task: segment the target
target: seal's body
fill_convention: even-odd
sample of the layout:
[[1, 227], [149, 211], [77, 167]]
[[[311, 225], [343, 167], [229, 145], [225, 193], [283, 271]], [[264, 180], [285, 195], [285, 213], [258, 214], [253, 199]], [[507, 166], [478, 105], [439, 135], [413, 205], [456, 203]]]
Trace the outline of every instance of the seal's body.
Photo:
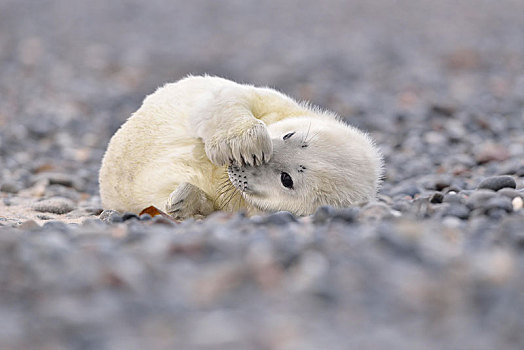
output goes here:
[[99, 181], [103, 208], [137, 213], [151, 205], [164, 209], [177, 219], [205, 216], [216, 210], [231, 211], [241, 209], [251, 214], [260, 211], [288, 210], [298, 215], [311, 214], [320, 204], [341, 207], [367, 202], [375, 197], [382, 170], [382, 161], [379, 153], [367, 135], [340, 121], [332, 114], [300, 104], [283, 94], [271, 89], [238, 84], [222, 78], [205, 76], [191, 76], [174, 83], [165, 85], [146, 98], [141, 106], [114, 135], [103, 158]]

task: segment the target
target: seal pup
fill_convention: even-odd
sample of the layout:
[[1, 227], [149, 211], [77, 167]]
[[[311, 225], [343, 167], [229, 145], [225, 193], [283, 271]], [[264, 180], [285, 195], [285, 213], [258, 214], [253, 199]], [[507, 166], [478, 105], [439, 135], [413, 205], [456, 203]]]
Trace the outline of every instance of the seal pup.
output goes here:
[[368, 135], [338, 119], [333, 113], [301, 103], [273, 89], [240, 84], [222, 78], [209, 76], [189, 76], [175, 83], [167, 84], [145, 98], [141, 107], [123, 124], [110, 141], [102, 162], [99, 177], [101, 199], [104, 208], [136, 213], [151, 205], [163, 209], [176, 219], [201, 218], [217, 210], [231, 211], [244, 210], [249, 214], [261, 212], [285, 210], [297, 215], [312, 214], [318, 206], [329, 205], [340, 207], [361, 204], [374, 199], [382, 176], [382, 156]]

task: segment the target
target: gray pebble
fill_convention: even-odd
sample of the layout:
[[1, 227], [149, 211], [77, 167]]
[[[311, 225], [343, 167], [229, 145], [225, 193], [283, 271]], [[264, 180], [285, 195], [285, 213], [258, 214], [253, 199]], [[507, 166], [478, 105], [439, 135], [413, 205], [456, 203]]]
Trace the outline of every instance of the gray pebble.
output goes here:
[[449, 193], [444, 196], [443, 202], [448, 203], [456, 203], [463, 204], [465, 201], [465, 199], [460, 195], [456, 193]]
[[64, 214], [72, 211], [75, 207], [74, 202], [69, 199], [60, 197], [55, 197], [47, 199], [34, 203], [31, 208], [36, 211], [43, 212], [58, 214]]
[[469, 218], [470, 212], [469, 208], [466, 205], [457, 203], [450, 203], [450, 205], [444, 210], [443, 215], [444, 216], [452, 216], [465, 220]]
[[519, 177], [524, 177], [524, 165], [522, 165], [516, 170], [515, 175]]
[[369, 203], [362, 208], [359, 213], [359, 219], [367, 221], [378, 221], [382, 219], [389, 218], [393, 217], [393, 213], [390, 207], [383, 203], [377, 202]]
[[287, 211], [281, 211], [267, 215], [264, 219], [266, 224], [285, 225], [291, 222], [295, 222], [297, 221], [294, 215]]
[[17, 226], [16, 227], [23, 230], [33, 230], [39, 228], [40, 228], [40, 226], [36, 221], [32, 220], [28, 220], [21, 223]]
[[118, 212], [114, 210], [105, 210], [100, 214], [99, 219], [106, 223], [110, 223], [108, 224], [114, 223], [123, 222], [122, 215]]
[[482, 207], [485, 202], [490, 199], [495, 197], [497, 193], [493, 191], [488, 189], [481, 189], [476, 191], [475, 191], [467, 198], [466, 203], [467, 206], [472, 209], [478, 208]]
[[318, 208], [317, 209], [313, 215], [312, 218], [313, 223], [318, 224], [322, 224], [327, 222], [331, 219], [334, 212], [334, 208], [330, 206], [322, 206]]
[[41, 228], [45, 231], [52, 231], [67, 232], [71, 231], [69, 225], [63, 222], [59, 221], [48, 221]]
[[11, 193], [15, 194], [19, 192], [23, 187], [21, 183], [13, 181], [5, 181], [0, 187], [0, 191], [3, 192], [7, 193]]
[[507, 212], [511, 212], [513, 211], [513, 207], [511, 199], [507, 197], [503, 196], [496, 196], [496, 197], [489, 199], [483, 206], [484, 209], [489, 210], [497, 209], [501, 209]]
[[521, 196], [521, 195], [516, 189], [508, 188], [504, 188], [496, 192], [501, 195], [502, 195], [511, 199]]
[[139, 219], [142, 221], [148, 221], [152, 219], [152, 216], [149, 214], [145, 213], [145, 214], [140, 215]]
[[409, 184], [404, 184], [394, 189], [393, 190], [391, 194], [392, 197], [403, 195], [404, 196], [408, 196], [413, 197], [418, 194], [421, 193], [420, 189], [416, 184], [408, 183]]
[[490, 189], [494, 191], [497, 191], [503, 188], [511, 188], [516, 189], [516, 183], [515, 179], [511, 176], [505, 175], [500, 176], [495, 176], [487, 178], [480, 182], [477, 189]]

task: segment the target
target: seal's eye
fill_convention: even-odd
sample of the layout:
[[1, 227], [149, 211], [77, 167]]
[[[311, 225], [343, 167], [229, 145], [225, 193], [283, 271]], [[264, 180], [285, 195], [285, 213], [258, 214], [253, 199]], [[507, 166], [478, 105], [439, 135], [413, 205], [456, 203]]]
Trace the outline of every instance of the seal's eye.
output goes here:
[[288, 173], [284, 172], [282, 172], [281, 175], [281, 181], [284, 187], [288, 188], [293, 189], [293, 181], [291, 177]]
[[283, 136], [283, 140], [286, 140], [293, 136], [295, 133], [296, 132], [292, 132], [288, 133]]

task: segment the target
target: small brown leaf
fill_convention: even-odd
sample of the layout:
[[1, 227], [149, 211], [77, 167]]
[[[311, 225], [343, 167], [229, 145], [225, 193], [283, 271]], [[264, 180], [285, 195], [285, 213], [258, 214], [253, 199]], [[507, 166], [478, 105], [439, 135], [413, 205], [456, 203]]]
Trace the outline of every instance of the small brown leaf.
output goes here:
[[178, 223], [178, 221], [174, 220], [171, 216], [155, 207], [156, 206], [149, 206], [141, 211], [139, 215], [145, 214], [149, 214], [152, 217], [160, 215], [161, 216], [173, 222]]

